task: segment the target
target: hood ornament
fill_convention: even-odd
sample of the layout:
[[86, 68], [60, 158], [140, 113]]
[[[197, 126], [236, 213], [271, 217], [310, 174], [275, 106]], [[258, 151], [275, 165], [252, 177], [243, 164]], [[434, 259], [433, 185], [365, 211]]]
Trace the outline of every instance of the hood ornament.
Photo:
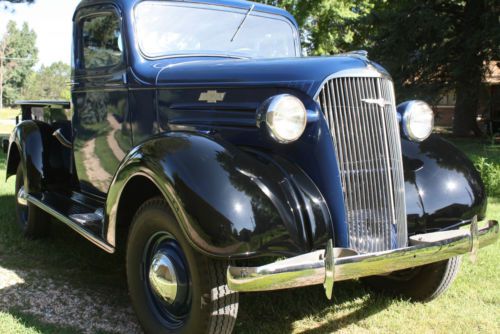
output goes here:
[[219, 92], [216, 90], [209, 90], [206, 92], [204, 92], [200, 94], [199, 101], [201, 102], [212, 103], [223, 102], [226, 94], [225, 92]]
[[389, 106], [392, 104], [390, 102], [382, 98], [376, 99], [372, 99], [366, 98], [368, 99], [362, 99], [361, 101], [368, 104], [375, 104], [382, 108], [386, 108], [384, 107]]

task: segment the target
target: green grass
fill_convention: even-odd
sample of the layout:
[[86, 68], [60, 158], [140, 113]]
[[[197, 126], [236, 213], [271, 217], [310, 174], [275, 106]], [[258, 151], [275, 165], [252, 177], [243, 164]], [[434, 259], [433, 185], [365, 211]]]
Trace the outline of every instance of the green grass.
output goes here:
[[[427, 304], [412, 303], [398, 298], [383, 296], [369, 291], [358, 281], [341, 282], [334, 285], [334, 301], [327, 300], [321, 287], [315, 287], [268, 293], [241, 294], [240, 309], [235, 333], [333, 333], [451, 333], [500, 333], [500, 243], [480, 251], [477, 263], [473, 265], [466, 256], [461, 271], [451, 289], [440, 298]], [[7, 183], [0, 186], [0, 267], [12, 270], [36, 270], [59, 282], [71, 282], [72, 286], [90, 290], [101, 289], [108, 291], [109, 299], [116, 303], [127, 304], [125, 276], [123, 258], [100, 251], [61, 224], [53, 224], [52, 231], [48, 239], [33, 241], [22, 238], [16, 225], [14, 214], [13, 177]], [[38, 316], [23, 313], [6, 305], [0, 305], [0, 333], [70, 333], [76, 331], [62, 324], [58, 325], [43, 323]], [[494, 148], [468, 141], [457, 143], [475, 160], [484, 156], [497, 164], [500, 158]], [[500, 220], [500, 197], [491, 197], [489, 201], [488, 217]], [[5, 156], [0, 153], [0, 179], [5, 175]], [[0, 290], [0, 300], [4, 291]]]
[[[16, 116], [20, 115], [20, 109], [12, 108], [3, 108], [0, 112], [0, 120], [10, 120], [10, 121], [14, 120]], [[0, 124], [0, 139], [3, 137], [7, 138], [13, 130], [14, 126], [13, 124]]]
[[469, 156], [472, 160], [476, 162], [482, 158], [487, 160], [499, 166], [500, 166], [500, 144], [490, 144], [488, 140], [484, 139], [453, 139], [452, 142]]
[[41, 322], [34, 316], [24, 314], [15, 310], [12, 310], [8, 312], [0, 312], [0, 329], [2, 333], [17, 334], [36, 334], [40, 333], [53, 334], [71, 334], [76, 332], [76, 329], [49, 324]]
[[454, 140], [454, 143], [461, 149], [468, 154], [468, 155], [475, 163], [477, 169], [481, 172], [483, 181], [485, 184], [487, 191], [490, 196], [500, 197], [500, 144], [489, 144], [487, 140], [479, 141], [483, 144], [478, 146], [478, 140], [460, 139], [462, 140]]
[[2, 108], [4, 109], [0, 110], [0, 119], [15, 119], [15, 117], [19, 115], [21, 111], [17, 108]]
[[0, 138], [4, 137], [7, 138], [9, 137], [14, 127], [9, 125], [0, 124]]

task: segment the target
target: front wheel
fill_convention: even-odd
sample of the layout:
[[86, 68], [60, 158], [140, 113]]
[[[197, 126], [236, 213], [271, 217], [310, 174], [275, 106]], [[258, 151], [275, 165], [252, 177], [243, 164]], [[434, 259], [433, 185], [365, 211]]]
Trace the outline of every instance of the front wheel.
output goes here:
[[146, 333], [231, 333], [235, 323], [238, 307], [238, 294], [230, 291], [226, 284], [226, 276], [227, 262], [212, 260], [194, 251], [188, 242], [165, 200], [161, 198], [154, 198], [144, 203], [134, 217], [128, 239], [126, 259], [127, 275], [130, 296], [139, 321]]
[[428, 302], [436, 298], [445, 292], [451, 285], [459, 271], [461, 261], [461, 257], [454, 257], [446, 260], [406, 270], [395, 272], [387, 276], [375, 276], [364, 278], [363, 281], [368, 285], [376, 290], [398, 294], [408, 298], [414, 301]]

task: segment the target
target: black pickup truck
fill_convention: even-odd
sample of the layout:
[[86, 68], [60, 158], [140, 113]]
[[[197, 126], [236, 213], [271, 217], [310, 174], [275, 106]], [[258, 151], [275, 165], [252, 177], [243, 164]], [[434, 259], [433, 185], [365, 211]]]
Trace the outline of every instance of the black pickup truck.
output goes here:
[[483, 182], [471, 162], [452, 145], [433, 133], [433, 112], [424, 101], [410, 101], [397, 105], [392, 80], [385, 69], [368, 59], [366, 52], [358, 51], [331, 57], [304, 57], [301, 53], [299, 30], [293, 16], [279, 8], [237, 0], [82, 0], [73, 17], [72, 102], [23, 101], [23, 117], [4, 146], [8, 154], [7, 177], [16, 176], [16, 217], [26, 237], [43, 237], [51, 217], [67, 225], [104, 251], [125, 253], [130, 298], [145, 332], [151, 333], [231, 333], [236, 319], [239, 292], [265, 291], [323, 284], [327, 297], [331, 298], [335, 281], [361, 278], [375, 288], [395, 291], [415, 300], [431, 300], [447, 289], [458, 270], [461, 256], [498, 240], [498, 222], [485, 220], [486, 198]]

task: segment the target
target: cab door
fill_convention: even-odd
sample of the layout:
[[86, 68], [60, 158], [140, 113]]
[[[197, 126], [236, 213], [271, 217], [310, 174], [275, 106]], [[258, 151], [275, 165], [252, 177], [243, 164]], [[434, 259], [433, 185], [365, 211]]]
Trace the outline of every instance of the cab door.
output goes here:
[[105, 197], [112, 179], [119, 165], [131, 147], [132, 141], [130, 128], [128, 94], [126, 75], [126, 56], [122, 36], [123, 25], [119, 11], [112, 5], [100, 5], [81, 9], [75, 17], [74, 36], [75, 43], [74, 50], [73, 92], [72, 97], [74, 109], [73, 122], [73, 135], [75, 167], [80, 186], [82, 192], [101, 197]]

